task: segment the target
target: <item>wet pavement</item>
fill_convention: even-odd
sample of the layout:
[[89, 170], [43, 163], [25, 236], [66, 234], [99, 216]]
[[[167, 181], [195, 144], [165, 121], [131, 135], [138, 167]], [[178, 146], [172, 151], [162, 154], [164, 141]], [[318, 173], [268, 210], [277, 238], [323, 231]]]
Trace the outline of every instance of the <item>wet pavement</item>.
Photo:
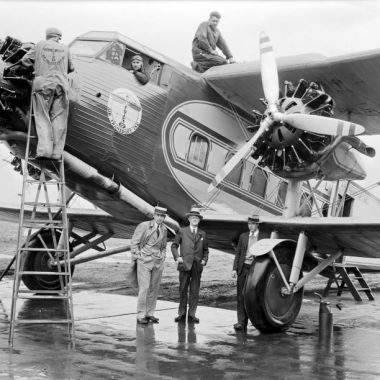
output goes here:
[[[342, 311], [334, 310], [334, 330], [332, 342], [321, 343], [318, 338], [318, 304], [312, 299], [306, 298], [297, 323], [285, 334], [262, 335], [250, 325], [247, 333], [236, 333], [233, 329], [236, 316], [235, 311], [200, 306], [197, 314], [201, 321], [199, 325], [175, 324], [177, 304], [165, 301], [158, 301], [156, 316], [160, 318], [160, 324], [136, 325], [136, 298], [93, 291], [78, 291], [74, 293], [75, 331], [75, 348], [71, 347], [66, 325], [21, 325], [16, 327], [13, 350], [8, 344], [8, 338], [12, 280], [8, 278], [0, 283], [0, 379], [130, 379], [246, 379], [380, 379], [380, 294], [374, 295], [379, 301], [357, 303], [348, 295], [343, 298], [344, 307]], [[20, 317], [27, 318], [64, 314], [64, 304], [58, 301], [20, 300], [18, 310]]]

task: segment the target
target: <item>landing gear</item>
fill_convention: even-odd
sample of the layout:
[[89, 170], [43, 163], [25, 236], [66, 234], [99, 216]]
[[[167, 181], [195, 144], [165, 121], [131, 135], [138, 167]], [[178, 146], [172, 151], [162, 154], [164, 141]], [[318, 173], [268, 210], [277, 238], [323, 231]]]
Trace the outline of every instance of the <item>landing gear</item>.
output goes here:
[[[48, 248], [54, 249], [54, 240], [51, 231], [46, 231], [40, 234], [40, 238], [38, 237], [34, 238], [29, 244], [29, 248], [41, 248], [41, 251], [29, 251], [25, 252], [23, 269], [24, 271], [49, 272], [58, 272], [57, 266], [52, 265], [54, 259], [53, 255], [56, 253], [44, 250], [45, 246]], [[61, 290], [60, 276], [37, 274], [28, 274], [22, 276], [22, 280], [27, 288], [31, 290]], [[60, 234], [56, 233], [56, 241], [59, 241]], [[72, 264], [71, 269], [71, 275], [74, 271], [74, 267]], [[65, 283], [65, 276], [62, 276], [62, 279]]]
[[[285, 331], [292, 325], [298, 315], [302, 304], [303, 296], [303, 288], [299, 289], [296, 293], [289, 293], [285, 286], [279, 271], [273, 259], [268, 255], [265, 255], [256, 257], [254, 265], [251, 268], [247, 279], [245, 291], [245, 304], [248, 316], [255, 327], [260, 331], [266, 333], [273, 333]], [[293, 255], [290, 249], [286, 247], [275, 247], [274, 252], [285, 276], [288, 281], [292, 267]]]

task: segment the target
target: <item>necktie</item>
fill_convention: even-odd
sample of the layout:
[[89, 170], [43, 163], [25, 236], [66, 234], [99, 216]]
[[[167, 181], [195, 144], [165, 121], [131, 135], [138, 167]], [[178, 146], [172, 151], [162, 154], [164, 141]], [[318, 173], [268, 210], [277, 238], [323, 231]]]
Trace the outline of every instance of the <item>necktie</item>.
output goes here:
[[157, 238], [159, 238], [160, 234], [159, 225], [157, 228]]

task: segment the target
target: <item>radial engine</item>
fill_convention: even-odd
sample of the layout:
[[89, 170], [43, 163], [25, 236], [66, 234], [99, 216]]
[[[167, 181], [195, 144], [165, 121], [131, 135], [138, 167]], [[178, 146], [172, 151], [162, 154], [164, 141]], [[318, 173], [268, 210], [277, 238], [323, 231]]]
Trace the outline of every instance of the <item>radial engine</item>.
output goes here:
[[[297, 172], [302, 173], [306, 170], [321, 157], [325, 154], [326, 150], [334, 141], [336, 137], [307, 132], [289, 125], [283, 122], [277, 122], [268, 132], [263, 134], [262, 138], [256, 144], [257, 148], [253, 154], [253, 158], [257, 159], [261, 158], [259, 166], [268, 166], [273, 172], [286, 178], [292, 173]], [[295, 87], [292, 82], [285, 81], [285, 96], [279, 99], [279, 111], [285, 114], [299, 113], [332, 117], [334, 104], [333, 100], [324, 90], [321, 84], [313, 82], [308, 83], [305, 79], [301, 79]], [[267, 117], [266, 113], [262, 114], [255, 112], [259, 120]]]

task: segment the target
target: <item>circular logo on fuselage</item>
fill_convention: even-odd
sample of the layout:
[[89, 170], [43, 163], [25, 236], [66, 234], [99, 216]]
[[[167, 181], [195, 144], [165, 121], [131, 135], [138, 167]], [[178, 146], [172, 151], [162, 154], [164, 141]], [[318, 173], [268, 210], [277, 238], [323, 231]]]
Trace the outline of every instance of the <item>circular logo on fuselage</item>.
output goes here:
[[121, 134], [131, 134], [138, 128], [141, 120], [142, 112], [142, 108], [138, 97], [130, 90], [123, 88], [116, 89], [110, 94], [107, 106], [107, 112], [110, 122], [116, 131]]

